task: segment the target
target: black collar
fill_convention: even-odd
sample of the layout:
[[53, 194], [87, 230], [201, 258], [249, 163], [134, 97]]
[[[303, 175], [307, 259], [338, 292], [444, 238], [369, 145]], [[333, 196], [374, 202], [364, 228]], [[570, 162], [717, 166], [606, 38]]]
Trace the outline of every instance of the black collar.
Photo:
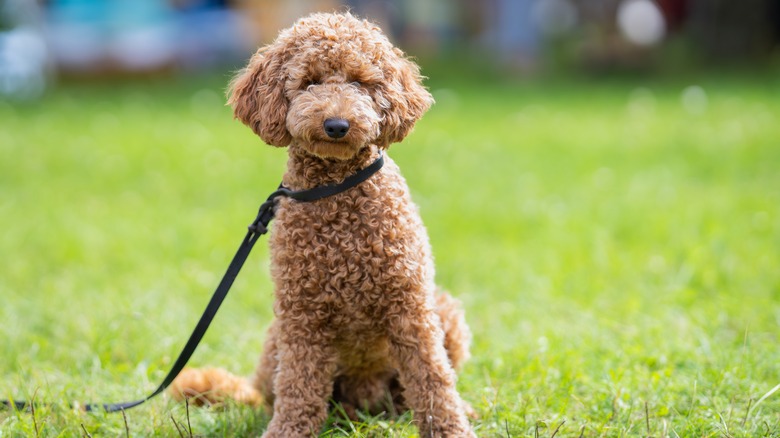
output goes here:
[[249, 226], [249, 230], [254, 233], [263, 234], [267, 231], [267, 226], [273, 218], [276, 199], [280, 197], [288, 197], [295, 200], [303, 202], [312, 202], [341, 193], [360, 184], [368, 179], [380, 170], [384, 164], [383, 154], [380, 152], [379, 157], [371, 164], [346, 178], [340, 183], [317, 186], [310, 189], [295, 191], [280, 185], [278, 189], [269, 196], [265, 202], [261, 205], [256, 218]]
[[303, 202], [311, 202], [338, 194], [358, 185], [372, 176], [383, 167], [384, 161], [382, 152], [379, 156], [373, 163], [344, 179], [341, 183], [318, 186], [306, 190], [294, 191], [280, 185], [279, 189], [271, 195], [271, 197], [284, 196]]

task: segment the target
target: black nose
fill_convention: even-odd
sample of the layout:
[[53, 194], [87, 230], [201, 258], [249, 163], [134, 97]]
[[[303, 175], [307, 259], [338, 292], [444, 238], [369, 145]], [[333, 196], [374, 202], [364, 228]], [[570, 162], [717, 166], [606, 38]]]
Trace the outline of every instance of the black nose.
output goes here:
[[344, 137], [348, 133], [350, 126], [349, 122], [347, 120], [340, 118], [329, 118], [324, 121], [323, 126], [325, 131], [328, 136], [334, 139], [338, 139]]

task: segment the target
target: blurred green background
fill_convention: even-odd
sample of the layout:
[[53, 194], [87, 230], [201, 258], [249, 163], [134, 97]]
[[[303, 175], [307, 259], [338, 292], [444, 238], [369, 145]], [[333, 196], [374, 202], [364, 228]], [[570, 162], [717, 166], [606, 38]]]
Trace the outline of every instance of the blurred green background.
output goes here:
[[[462, 371], [458, 387], [480, 416], [474, 423], [479, 436], [772, 436], [780, 433], [780, 352], [780, 79], [777, 64], [777, 14], [775, 2], [582, 2], [545, 0], [533, 2], [353, 2], [353, 10], [380, 21], [394, 39], [419, 60], [437, 103], [405, 141], [388, 151], [402, 168], [428, 228], [436, 259], [438, 281], [463, 301], [474, 335], [473, 358]], [[266, 147], [224, 107], [224, 89], [233, 73], [261, 43], [311, 8], [333, 9], [333, 2], [238, 2], [218, 5], [202, 2], [137, 2], [135, 16], [119, 2], [5, 2], [0, 54], [0, 250], [0, 397], [51, 401], [33, 414], [0, 410], [0, 436], [176, 436], [187, 420], [185, 407], [163, 398], [127, 413], [127, 424], [120, 414], [84, 414], [66, 407], [72, 400], [112, 402], [138, 398], [156, 387], [191, 331], [261, 201], [278, 184], [286, 159], [285, 150]], [[223, 366], [246, 376], [253, 370], [272, 311], [267, 247], [260, 243], [192, 361], [193, 366]], [[192, 433], [205, 436], [257, 436], [266, 426], [268, 415], [235, 405], [223, 410], [190, 411]], [[324, 436], [415, 436], [407, 417], [330, 423]], [[41, 63], [11, 64], [20, 36]], [[195, 20], [213, 45], [170, 30], [191, 22]], [[161, 33], [135, 31], [158, 10]], [[143, 57], [145, 42], [171, 49]], [[74, 57], [55, 53], [73, 43]], [[631, 30], [622, 30], [618, 17], [627, 15]]]

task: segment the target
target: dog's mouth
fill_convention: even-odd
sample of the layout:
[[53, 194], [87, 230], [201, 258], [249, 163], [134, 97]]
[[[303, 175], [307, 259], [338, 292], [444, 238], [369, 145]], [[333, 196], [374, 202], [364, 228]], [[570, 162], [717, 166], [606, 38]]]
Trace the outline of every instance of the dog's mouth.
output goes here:
[[307, 142], [303, 142], [302, 145], [307, 151], [321, 158], [333, 158], [342, 160], [352, 158], [359, 150], [347, 141], [329, 140], [318, 140], [320, 139]]

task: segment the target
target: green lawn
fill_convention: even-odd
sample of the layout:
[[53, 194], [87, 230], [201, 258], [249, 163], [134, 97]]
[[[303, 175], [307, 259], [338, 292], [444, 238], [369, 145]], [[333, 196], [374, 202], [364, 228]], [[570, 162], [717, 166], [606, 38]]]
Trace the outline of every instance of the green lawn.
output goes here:
[[[780, 436], [780, 374], [780, 80], [776, 74], [740, 74], [658, 80], [640, 78], [547, 80], [515, 83], [451, 81], [439, 74], [429, 83], [438, 101], [409, 138], [389, 151], [403, 169], [428, 227], [437, 262], [438, 281], [463, 300], [474, 335], [473, 358], [460, 375], [459, 390], [481, 416], [474, 423], [479, 436]], [[174, 423], [187, 424], [186, 408], [162, 397], [127, 413], [127, 427], [121, 414], [83, 414], [67, 408], [68, 401], [122, 401], [141, 397], [157, 386], [188, 336], [261, 201], [280, 182], [286, 152], [265, 146], [222, 107], [223, 77], [63, 85], [38, 104], [0, 106], [0, 396], [55, 402], [25, 414], [0, 410], [0, 436], [125, 436], [180, 436]], [[259, 244], [191, 363], [196, 366], [217, 365], [248, 375], [253, 370], [272, 311], [266, 244]], [[210, 436], [256, 436], [269, 418], [242, 406], [221, 411], [191, 410], [192, 434]], [[414, 434], [407, 415], [396, 421], [367, 418], [365, 424], [335, 424], [335, 436], [405, 436]]]

